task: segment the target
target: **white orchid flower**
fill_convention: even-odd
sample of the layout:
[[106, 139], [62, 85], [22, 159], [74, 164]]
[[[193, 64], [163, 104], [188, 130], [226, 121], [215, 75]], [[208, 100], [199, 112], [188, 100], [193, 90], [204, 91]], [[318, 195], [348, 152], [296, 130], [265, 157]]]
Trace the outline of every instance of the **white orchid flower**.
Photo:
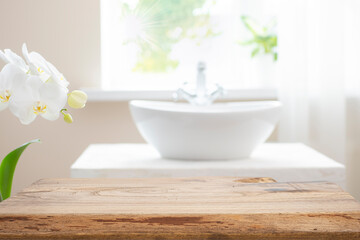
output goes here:
[[68, 95], [68, 82], [64, 77], [51, 63], [47, 61], [37, 52], [28, 52], [26, 44], [23, 44], [22, 50], [25, 61], [19, 56], [9, 49], [0, 52], [0, 59], [4, 60], [7, 64], [0, 73], [0, 111], [8, 107], [13, 114], [18, 117], [22, 124], [29, 124], [35, 120], [38, 115], [48, 120], [54, 120], [58, 119], [59, 115], [63, 113], [65, 122], [71, 123], [73, 120], [70, 114], [66, 113], [64, 107], [68, 99], [69, 106], [76, 108], [82, 108], [86, 105], [87, 95], [79, 90], [74, 91]]
[[30, 72], [30, 74], [35, 75], [37, 75], [41, 77], [43, 81], [53, 81], [60, 85], [64, 87], [68, 87], [69, 83], [59, 71], [49, 62], [44, 59], [39, 53], [35, 52], [28, 52], [26, 44], [24, 43], [22, 47], [22, 52], [24, 57], [26, 61], [29, 66]]
[[10, 110], [14, 115], [18, 117], [22, 124], [27, 125], [34, 121], [37, 116], [40, 115], [44, 118], [48, 120], [54, 120], [58, 119], [61, 109], [65, 106], [67, 98], [67, 94], [68, 90], [62, 86], [54, 82], [44, 82], [39, 76], [31, 75], [25, 80], [18, 84], [17, 85], [13, 92], [13, 98], [11, 103], [9, 106]]
[[25, 81], [28, 76], [28, 75], [21, 70], [17, 65], [10, 63], [9, 63], [5, 65], [0, 73], [0, 111], [6, 109], [8, 106], [12, 99], [13, 90], [17, 87], [16, 86]]
[[5, 49], [3, 53], [0, 49], [0, 57], [6, 64], [10, 63], [15, 65], [24, 72], [27, 73], [28, 73], [29, 69], [29, 67], [21, 57], [13, 52], [9, 49]]

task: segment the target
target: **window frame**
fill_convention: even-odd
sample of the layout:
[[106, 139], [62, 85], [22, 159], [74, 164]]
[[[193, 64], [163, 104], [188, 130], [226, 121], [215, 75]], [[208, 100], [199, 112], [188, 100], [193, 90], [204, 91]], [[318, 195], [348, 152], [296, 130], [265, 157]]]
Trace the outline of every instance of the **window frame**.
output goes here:
[[[174, 100], [172, 96], [175, 90], [113, 90], [91, 89], [82, 89], [87, 93], [89, 102], [118, 102], [134, 100], [165, 100], [170, 101]], [[227, 92], [224, 96], [218, 99], [220, 101], [225, 101], [236, 100], [240, 101], [263, 100], [278, 100], [277, 89], [273, 88], [255, 88], [253, 89], [232, 89], [226, 90]]]
[[[108, 85], [106, 79], [102, 79], [106, 76], [101, 73], [101, 87], [93, 89], [89, 88], [87, 89], [83, 89], [88, 95], [88, 100], [91, 102], [104, 102], [111, 101], [109, 102], [127, 101], [136, 99], [151, 100], [173, 100], [173, 94], [177, 89], [171, 85], [171, 89], [166, 88], [161, 90], [156, 88], [144, 89], [138, 89], [134, 88], [128, 89], [118, 89], [112, 90]], [[219, 101], [240, 100], [240, 101], [251, 100], [278, 100], [276, 86], [262, 86], [254, 88], [240, 88], [237, 86], [227, 88], [223, 85], [227, 93], [226, 95], [219, 99]], [[101, 2], [105, 0], [101, 0], [100, 5], [100, 10], [101, 14], [104, 14], [101, 3]], [[101, 66], [103, 63], [103, 59], [101, 61]], [[102, 48], [104, 43], [101, 43]], [[104, 58], [103, 54], [101, 58]]]

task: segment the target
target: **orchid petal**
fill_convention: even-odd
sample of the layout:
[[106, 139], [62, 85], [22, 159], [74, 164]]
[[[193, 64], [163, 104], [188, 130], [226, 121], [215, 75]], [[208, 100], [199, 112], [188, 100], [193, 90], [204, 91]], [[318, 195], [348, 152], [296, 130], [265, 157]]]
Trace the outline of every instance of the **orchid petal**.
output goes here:
[[27, 102], [32, 101], [32, 102], [40, 100], [39, 99], [39, 90], [41, 86], [43, 83], [40, 78], [41, 77], [35, 76], [29, 76], [26, 78], [19, 78], [15, 79], [14, 83], [14, 87], [13, 91], [14, 99], [15, 102]]
[[49, 70], [50, 70], [50, 74], [56, 83], [60, 84], [61, 86], [66, 87], [70, 84], [69, 83], [65, 78], [57, 69], [54, 65], [49, 62], [46, 62], [46, 64]]
[[30, 58], [32, 63], [37, 66], [41, 68], [41, 69], [49, 74], [51, 73], [48, 67], [47, 62], [39, 53], [35, 52], [31, 52], [29, 55]]
[[2, 71], [0, 73], [0, 91], [6, 89], [8, 85], [8, 81], [7, 80], [3, 75], [4, 75]]
[[44, 113], [40, 115], [42, 116], [42, 117], [47, 120], [54, 121], [58, 119], [60, 115], [60, 112], [59, 111], [55, 112], [54, 112], [49, 109]]
[[14, 84], [18, 85], [14, 88], [13, 93], [12, 100], [9, 106], [10, 111], [17, 117], [18, 117], [22, 124], [26, 125], [30, 123], [35, 120], [36, 116], [34, 109], [35, 104], [39, 101], [39, 89], [43, 83], [41, 79], [37, 76], [31, 76], [24, 80], [18, 79]]
[[[1, 71], [0, 73], [0, 93], [1, 95], [1, 91], [5, 88], [2, 88], [2, 85], [6, 85], [3, 83], [7, 80], [3, 78], [3, 75]], [[7, 108], [8, 107], [8, 103], [7, 101], [5, 102], [0, 100], [0, 111], [1, 111]]]
[[24, 57], [26, 62], [29, 64], [30, 62], [29, 54], [27, 48], [26, 43], [23, 43], [22, 48], [22, 53]]
[[3, 88], [11, 88], [13, 82], [17, 79], [22, 78], [20, 79], [26, 78], [26, 74], [18, 68], [15, 64], [9, 63], [4, 66], [1, 72], [3, 77], [3, 81], [0, 81], [3, 83], [0, 85], [0, 89]]
[[6, 64], [0, 73], [0, 111], [5, 109], [13, 99], [13, 93], [14, 89], [18, 82], [23, 81], [27, 78], [27, 75], [22, 71], [15, 65], [11, 63], [7, 64]]
[[7, 59], [9, 63], [12, 63], [19, 67], [20, 69], [26, 73], [28, 71], [28, 67], [24, 60], [19, 56], [13, 52], [9, 49], [5, 49], [4, 52]]
[[32, 96], [30, 88], [21, 88], [23, 89], [17, 91], [18, 93], [22, 93], [22, 98], [20, 99], [16, 97], [12, 98], [14, 99], [9, 106], [10, 111], [19, 119], [22, 124], [27, 125], [34, 121], [36, 117], [36, 115], [33, 110], [33, 107], [34, 101], [31, 101]]
[[52, 121], [58, 119], [61, 110], [65, 106], [67, 98], [67, 89], [55, 83], [51, 82], [50, 83], [46, 83], [41, 87], [39, 91], [40, 95], [40, 101], [46, 104], [47, 108], [46, 110], [41, 116], [46, 119]]
[[46, 83], [42, 85], [42, 86], [39, 90], [40, 97], [40, 101], [44, 102], [48, 106], [48, 110], [52, 112], [60, 112], [63, 107], [65, 106], [67, 99], [67, 89], [55, 83], [51, 82], [50, 83]]
[[3, 51], [0, 50], [0, 58], [6, 63], [10, 63], [10, 62]]
[[[17, 108], [15, 104], [10, 104], [9, 107], [11, 111], [14, 115], [18, 117], [18, 118], [22, 124], [27, 125], [34, 121], [35, 120], [37, 115], [36, 115], [32, 109], [32, 104], [17, 106]], [[17, 110], [14, 110], [15, 109]]]

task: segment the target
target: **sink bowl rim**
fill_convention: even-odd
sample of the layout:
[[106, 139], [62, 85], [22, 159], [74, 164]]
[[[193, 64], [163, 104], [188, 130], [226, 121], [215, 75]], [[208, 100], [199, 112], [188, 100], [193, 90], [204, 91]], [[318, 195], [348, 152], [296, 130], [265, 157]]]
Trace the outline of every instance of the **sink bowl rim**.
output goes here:
[[249, 112], [266, 110], [271, 109], [278, 108], [282, 107], [282, 103], [276, 100], [254, 101], [247, 101], [239, 102], [241, 101], [234, 102], [214, 103], [210, 105], [206, 106], [195, 106], [188, 103], [180, 102], [161, 101], [143, 100], [133, 100], [128, 104], [132, 107], [140, 108], [145, 109], [162, 112], [186, 113], [207, 114], [231, 113], [240, 112]]

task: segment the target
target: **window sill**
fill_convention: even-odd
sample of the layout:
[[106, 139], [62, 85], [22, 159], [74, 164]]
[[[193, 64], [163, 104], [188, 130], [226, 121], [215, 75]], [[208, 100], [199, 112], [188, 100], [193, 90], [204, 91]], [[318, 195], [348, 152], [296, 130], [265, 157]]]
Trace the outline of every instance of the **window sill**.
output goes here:
[[[172, 95], [174, 92], [174, 90], [112, 90], [90, 89], [82, 89], [87, 93], [89, 102], [114, 102], [127, 101], [136, 99], [143, 100], [173, 100]], [[220, 99], [224, 100], [277, 100], [277, 93], [276, 89], [270, 88], [258, 88], [256, 89], [237, 89], [227, 90], [227, 94]]]

